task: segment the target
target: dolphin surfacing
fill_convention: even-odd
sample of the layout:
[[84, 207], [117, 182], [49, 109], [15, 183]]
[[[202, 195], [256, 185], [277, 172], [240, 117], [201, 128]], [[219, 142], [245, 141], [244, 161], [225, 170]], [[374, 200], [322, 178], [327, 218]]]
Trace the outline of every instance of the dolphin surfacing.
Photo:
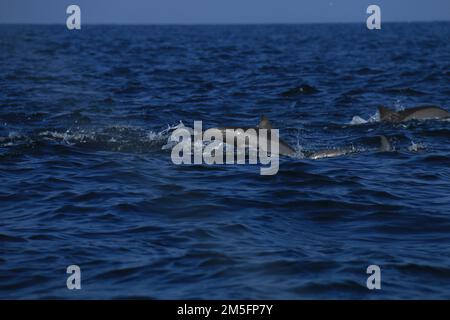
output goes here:
[[403, 110], [398, 112], [383, 106], [380, 106], [378, 109], [380, 117], [380, 121], [387, 122], [391, 122], [395, 123], [413, 120], [441, 119], [450, 118], [450, 113], [446, 110], [440, 107], [434, 106], [421, 106]]
[[337, 157], [347, 155], [351, 153], [356, 152], [352, 149], [330, 149], [328, 150], [323, 150], [311, 152], [307, 153], [307, 158], [312, 160], [316, 160], [320, 159]]
[[[337, 157], [347, 155], [358, 152], [355, 148], [341, 148], [337, 149], [329, 149], [316, 151], [307, 153], [307, 158], [309, 159], [316, 160], [320, 159]], [[390, 152], [394, 150], [391, 145], [388, 139], [384, 135], [380, 135], [380, 145], [378, 149], [379, 152]]]
[[[251, 128], [229, 127], [218, 127], [217, 129], [221, 131], [224, 137], [226, 136], [226, 130], [237, 130], [241, 129], [244, 130], [251, 129], [255, 129], [255, 132], [257, 136], [258, 134], [258, 129], [266, 129], [269, 131], [268, 134], [269, 146], [271, 138], [270, 133], [271, 128], [272, 130], [272, 125], [270, 121], [267, 117], [263, 115], [259, 123], [256, 127]], [[295, 155], [296, 151], [287, 143], [284, 141], [279, 137], [278, 136], [279, 150], [279, 154], [285, 156], [291, 156]]]
[[[296, 152], [289, 144], [284, 141], [279, 137], [278, 136], [279, 144], [279, 152], [281, 155], [290, 156], [294, 155]], [[265, 129], [269, 130], [273, 128], [270, 121], [267, 117], [263, 115], [259, 124], [258, 123], [258, 128], [261, 129]]]

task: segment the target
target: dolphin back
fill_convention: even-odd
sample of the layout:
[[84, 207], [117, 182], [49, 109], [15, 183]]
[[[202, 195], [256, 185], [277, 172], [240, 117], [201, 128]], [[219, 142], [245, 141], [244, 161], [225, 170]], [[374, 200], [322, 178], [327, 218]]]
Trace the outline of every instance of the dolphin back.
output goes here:
[[399, 122], [413, 120], [439, 119], [450, 118], [450, 113], [446, 110], [440, 107], [434, 106], [422, 106], [406, 109], [398, 112], [383, 106], [379, 106], [378, 110], [380, 117], [380, 121], [389, 122]]
[[450, 113], [446, 110], [440, 107], [436, 106], [423, 106], [414, 108], [407, 109], [400, 113], [401, 121], [417, 120], [436, 119], [442, 119], [450, 117]]

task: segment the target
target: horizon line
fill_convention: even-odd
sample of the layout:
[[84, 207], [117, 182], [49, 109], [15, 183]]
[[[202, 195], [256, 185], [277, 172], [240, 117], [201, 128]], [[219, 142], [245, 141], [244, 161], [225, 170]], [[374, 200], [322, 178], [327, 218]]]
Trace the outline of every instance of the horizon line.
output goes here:
[[[314, 22], [147, 22], [135, 22], [137, 23], [129, 22], [92, 22], [82, 23], [82, 25], [93, 26], [120, 25], [125, 26], [203, 26], [201, 25], [208, 26], [221, 25], [225, 26], [240, 25], [300, 25], [323, 24], [365, 24], [366, 20], [362, 21], [348, 21], [344, 22], [340, 21]], [[0, 25], [61, 25], [66, 26], [65, 22], [0, 22]], [[393, 20], [383, 21], [382, 24], [388, 23], [449, 23], [450, 20], [441, 20]]]

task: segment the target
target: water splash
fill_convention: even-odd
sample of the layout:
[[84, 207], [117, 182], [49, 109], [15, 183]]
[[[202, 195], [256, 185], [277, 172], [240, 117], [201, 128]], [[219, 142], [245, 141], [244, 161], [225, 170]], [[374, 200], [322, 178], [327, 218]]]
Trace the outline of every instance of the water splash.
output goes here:
[[359, 125], [363, 124], [380, 122], [380, 115], [378, 110], [374, 113], [376, 114], [371, 115], [367, 120], [357, 115], [353, 117], [349, 124], [352, 125]]
[[408, 151], [413, 152], [418, 152], [426, 149], [426, 145], [422, 143], [416, 143], [413, 141], [411, 141], [411, 145], [409, 146], [408, 147]]

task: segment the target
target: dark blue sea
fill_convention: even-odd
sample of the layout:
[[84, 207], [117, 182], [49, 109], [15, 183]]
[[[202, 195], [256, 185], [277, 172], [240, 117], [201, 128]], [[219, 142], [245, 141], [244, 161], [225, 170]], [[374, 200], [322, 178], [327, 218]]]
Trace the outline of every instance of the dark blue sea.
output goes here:
[[[69, 31], [65, 26], [0, 25], [0, 299], [105, 299], [109, 298], [204, 299], [450, 299], [450, 122], [431, 120], [390, 124], [377, 121], [377, 107], [383, 105], [399, 110], [429, 103], [450, 109], [450, 23], [385, 23], [380, 30], [369, 30], [362, 24], [135, 26], [82, 25], [82, 29]], [[193, 120], [202, 120], [204, 128], [224, 125], [255, 126], [265, 114], [280, 131], [280, 136], [299, 151], [299, 156], [281, 158], [278, 175], [260, 176], [260, 165], [174, 165], [167, 147], [170, 129], [177, 125], [193, 126]], [[336, 157], [315, 160], [300, 156], [303, 151], [350, 148], [356, 152]], [[81, 290], [68, 290], [66, 285], [68, 265], [81, 267]], [[381, 290], [366, 288], [368, 265], [378, 265], [381, 270]], [[386, 135], [395, 151], [378, 152], [379, 135]]]

